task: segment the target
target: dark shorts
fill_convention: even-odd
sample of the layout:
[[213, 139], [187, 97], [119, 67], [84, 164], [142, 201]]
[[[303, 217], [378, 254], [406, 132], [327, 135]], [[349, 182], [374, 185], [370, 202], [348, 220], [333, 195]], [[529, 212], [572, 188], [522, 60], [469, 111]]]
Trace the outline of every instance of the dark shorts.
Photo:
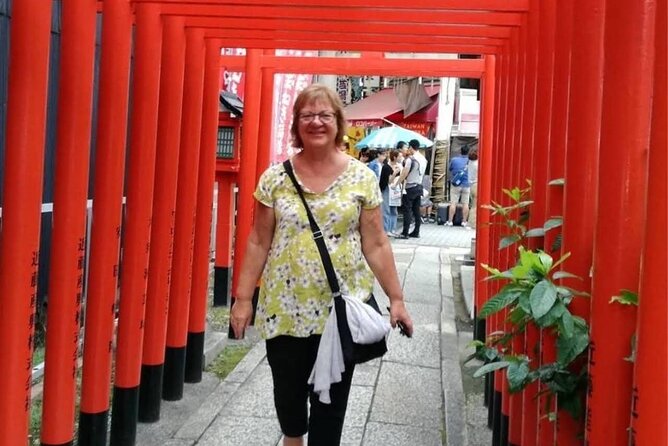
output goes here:
[[[290, 437], [299, 437], [309, 432], [308, 445], [329, 446], [339, 445], [353, 373], [352, 367], [345, 371], [341, 383], [334, 384], [330, 390], [331, 404], [322, 404], [307, 382], [317, 355], [320, 336], [315, 335], [307, 338], [299, 338], [288, 336], [280, 336], [266, 341], [267, 357], [272, 373], [274, 388], [274, 400], [280, 426], [283, 433]], [[307, 399], [310, 399], [311, 408], [310, 417], [307, 411]]]

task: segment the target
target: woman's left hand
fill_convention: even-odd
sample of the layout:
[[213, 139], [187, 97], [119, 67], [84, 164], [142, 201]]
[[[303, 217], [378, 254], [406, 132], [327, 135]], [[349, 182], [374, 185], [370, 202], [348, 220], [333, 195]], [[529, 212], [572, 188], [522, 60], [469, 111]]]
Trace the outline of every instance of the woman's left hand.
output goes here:
[[396, 328], [398, 321], [405, 327], [405, 334], [409, 337], [411, 337], [413, 333], [413, 323], [411, 318], [407, 310], [403, 301], [393, 301], [390, 305], [390, 323], [393, 328]]

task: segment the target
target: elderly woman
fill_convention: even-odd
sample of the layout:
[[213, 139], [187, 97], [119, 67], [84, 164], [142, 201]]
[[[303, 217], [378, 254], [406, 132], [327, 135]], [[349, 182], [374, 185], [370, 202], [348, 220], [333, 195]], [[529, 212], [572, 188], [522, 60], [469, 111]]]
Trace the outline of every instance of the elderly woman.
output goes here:
[[[331, 404], [321, 403], [307, 382], [315, 361], [320, 340], [332, 303], [332, 296], [302, 203], [283, 166], [279, 163], [263, 173], [254, 195], [257, 200], [252, 231], [248, 243], [231, 313], [231, 324], [236, 336], [242, 336], [251, 319], [252, 311], [251, 299], [258, 279], [262, 277], [256, 320], [258, 330], [266, 341], [267, 355], [274, 382], [274, 400], [280, 425], [285, 437], [283, 445], [303, 445], [303, 435], [308, 432], [308, 445], [339, 445], [354, 367], [347, 367], [341, 382], [331, 385]], [[313, 214], [321, 229], [343, 294], [364, 299], [371, 294], [375, 276], [390, 300], [390, 322], [393, 327], [399, 322], [404, 324], [409, 335], [413, 329], [411, 318], [406, 310], [390, 244], [383, 230], [380, 207], [381, 199], [376, 177], [365, 165], [337, 149], [342, 143], [345, 127], [342, 104], [336, 93], [321, 85], [310, 85], [297, 97], [293, 110], [294, 119], [291, 130], [294, 146], [303, 149], [291, 159], [291, 164]], [[310, 396], [311, 411], [307, 415], [307, 400]]]

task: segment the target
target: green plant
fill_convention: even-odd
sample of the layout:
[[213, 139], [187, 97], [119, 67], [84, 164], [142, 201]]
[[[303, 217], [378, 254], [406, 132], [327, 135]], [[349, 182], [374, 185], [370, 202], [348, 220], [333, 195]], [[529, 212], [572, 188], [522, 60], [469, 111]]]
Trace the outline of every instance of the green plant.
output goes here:
[[627, 290], [623, 289], [620, 291], [620, 295], [611, 297], [610, 303], [616, 303], [624, 305], [638, 306], [638, 294], [634, 292]]
[[[547, 220], [542, 227], [538, 227], [529, 229], [526, 224], [529, 220], [529, 208], [534, 201], [529, 199], [531, 191], [531, 181], [526, 179], [527, 186], [525, 188], [515, 187], [511, 189], [502, 189], [503, 194], [510, 199], [510, 204], [505, 206], [493, 200], [490, 205], [481, 205], [482, 208], [491, 210], [491, 216], [501, 216], [502, 222], [491, 223], [507, 227], [508, 233], [502, 237], [499, 242], [499, 249], [504, 249], [516, 243], [524, 245], [526, 238], [541, 237], [548, 231], [562, 226], [564, 219], [560, 216], [554, 216]], [[561, 245], [561, 238], [559, 234], [553, 243], [552, 250], [554, 252], [559, 250]], [[563, 186], [565, 180], [561, 179], [556, 179], [547, 184], [554, 186]]]
[[[588, 324], [584, 319], [572, 314], [568, 308], [573, 299], [587, 294], [559, 284], [560, 279], [578, 277], [560, 269], [560, 265], [569, 257], [569, 252], [557, 260], [542, 250], [527, 250], [520, 242], [516, 265], [505, 271], [482, 264], [483, 268], [491, 274], [484, 280], [502, 280], [507, 282], [500, 291], [484, 304], [477, 316], [482, 319], [507, 309], [506, 323], [512, 328], [509, 332], [497, 332], [489, 334], [484, 343], [479, 341], [473, 343], [477, 350], [473, 356], [487, 362], [474, 373], [475, 378], [495, 370], [505, 369], [510, 392], [519, 392], [532, 382], [539, 381], [545, 386], [542, 392], [547, 394], [548, 405], [556, 395], [558, 408], [568, 411], [575, 419], [583, 416], [582, 400], [587, 386], [586, 361], [581, 360], [587, 354], [590, 341]], [[544, 231], [561, 226], [561, 217], [551, 218], [542, 228], [527, 230], [521, 220], [531, 202], [525, 199], [529, 190], [516, 188], [503, 191], [514, 203], [510, 206], [503, 207], [496, 203], [487, 207], [502, 216], [510, 234], [501, 238], [500, 249], [522, 241], [527, 237], [544, 235]], [[509, 351], [508, 345], [515, 336], [522, 335], [530, 324], [553, 334], [555, 340], [556, 360], [533, 367], [528, 356]], [[516, 210], [524, 210], [516, 220], [514, 215]]]
[[517, 187], [510, 189], [502, 189], [505, 196], [510, 199], [511, 205], [505, 206], [493, 200], [489, 205], [485, 204], [480, 207], [491, 210], [491, 216], [501, 216], [502, 222], [491, 224], [498, 224], [506, 227], [509, 233], [501, 238], [499, 244], [499, 249], [503, 249], [516, 243], [521, 241], [527, 237], [527, 228], [525, 225], [529, 218], [528, 207], [534, 202], [528, 199], [531, 189], [531, 182], [526, 179], [527, 187], [523, 188]]
[[[550, 255], [542, 251], [533, 251], [520, 247], [518, 264], [506, 271], [482, 265], [491, 275], [485, 280], [509, 280], [507, 284], [481, 308], [478, 317], [486, 318], [504, 309], [508, 310], [507, 320], [513, 328], [512, 333], [492, 333], [484, 345], [477, 344], [479, 357], [491, 362], [479, 368], [473, 376], [481, 376], [491, 371], [506, 368], [510, 392], [517, 392], [539, 379], [557, 399], [559, 408], [569, 411], [575, 418], [581, 415], [579, 391], [586, 383], [586, 368], [573, 372], [573, 366], [589, 347], [589, 328], [585, 320], [572, 314], [568, 307], [574, 297], [585, 294], [571, 288], [558, 285], [557, 281], [562, 278], [575, 276], [557, 268], [570, 254], [563, 255], [556, 263]], [[506, 346], [513, 337], [522, 333], [530, 323], [542, 329], [551, 331], [556, 336], [556, 362], [545, 363], [536, 368], [531, 368], [529, 358], [525, 355], [508, 354]]]
[[[620, 295], [614, 296], [611, 298], [610, 303], [614, 303], [627, 306], [637, 307], [639, 303], [638, 298], [638, 293], [624, 289], [620, 290]], [[637, 343], [636, 334], [633, 334], [630, 341], [631, 347], [631, 352], [628, 357], [622, 358], [626, 361], [634, 363], [636, 357]]]
[[228, 345], [215, 360], [211, 363], [207, 369], [207, 371], [214, 373], [219, 379], [224, 380], [227, 376], [245, 356], [251, 348], [253, 346], [242, 344], [237, 345]]

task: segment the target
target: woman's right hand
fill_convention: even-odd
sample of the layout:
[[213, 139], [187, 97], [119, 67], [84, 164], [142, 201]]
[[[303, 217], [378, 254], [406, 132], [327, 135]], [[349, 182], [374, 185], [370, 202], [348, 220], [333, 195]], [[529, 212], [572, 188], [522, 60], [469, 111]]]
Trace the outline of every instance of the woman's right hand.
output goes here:
[[250, 325], [253, 311], [252, 299], [235, 299], [234, 303], [231, 309], [230, 316], [230, 322], [236, 339], [243, 339], [246, 328]]

